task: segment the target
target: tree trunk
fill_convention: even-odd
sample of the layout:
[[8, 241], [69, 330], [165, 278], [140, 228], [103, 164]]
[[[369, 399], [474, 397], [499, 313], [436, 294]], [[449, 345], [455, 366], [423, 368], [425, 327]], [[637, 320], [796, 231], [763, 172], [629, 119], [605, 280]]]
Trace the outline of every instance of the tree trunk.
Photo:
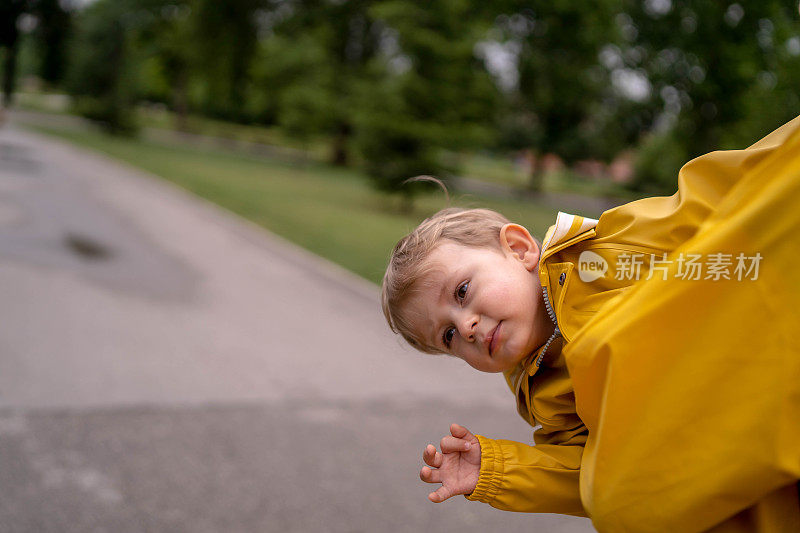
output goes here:
[[17, 23], [19, 17], [23, 12], [27, 4], [26, 0], [7, 0], [4, 2], [0, 3], [0, 48], [5, 48], [3, 71], [2, 86], [3, 97], [2, 100], [3, 107], [9, 108], [12, 103], [15, 83], [19, 30], [18, 32]]
[[174, 81], [173, 98], [173, 104], [175, 115], [175, 127], [179, 132], [189, 132], [188, 122], [187, 89], [186, 76], [186, 72], [179, 72]]
[[528, 189], [533, 192], [542, 192], [545, 172], [544, 165], [544, 158], [539, 154], [533, 154], [533, 152], [529, 152], [528, 161], [528, 170], [529, 174]]
[[17, 43], [16, 41], [6, 47], [4, 60], [2, 86], [3, 94], [2, 103], [4, 108], [10, 108], [13, 102], [13, 96], [15, 84], [17, 51]]
[[333, 139], [330, 160], [331, 164], [338, 166], [347, 166], [349, 159], [347, 149], [347, 142], [351, 133], [351, 128], [349, 124], [345, 123], [341, 123], [338, 127]]

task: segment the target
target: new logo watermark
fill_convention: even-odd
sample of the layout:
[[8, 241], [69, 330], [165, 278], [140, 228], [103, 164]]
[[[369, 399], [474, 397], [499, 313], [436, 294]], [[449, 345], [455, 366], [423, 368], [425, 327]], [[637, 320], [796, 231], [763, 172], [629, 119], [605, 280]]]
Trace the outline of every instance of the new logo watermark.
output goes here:
[[609, 268], [607, 261], [601, 256], [594, 252], [586, 250], [580, 254], [579, 259], [578, 270], [580, 279], [585, 282], [590, 282], [605, 276], [605, 275]]
[[[709, 280], [713, 281], [726, 280], [758, 280], [759, 270], [763, 257], [759, 252], [752, 255], [725, 253], [696, 254], [690, 253], [682, 253], [670, 258], [665, 252], [659, 257], [654, 254], [630, 253], [623, 252], [617, 256], [612, 278], [619, 280], [648, 280], [658, 275], [665, 281], [670, 275], [675, 279], [690, 280]], [[578, 271], [581, 281], [590, 282], [611, 274], [608, 261], [595, 252], [584, 250], [579, 257]], [[674, 264], [676, 268], [669, 268]]]

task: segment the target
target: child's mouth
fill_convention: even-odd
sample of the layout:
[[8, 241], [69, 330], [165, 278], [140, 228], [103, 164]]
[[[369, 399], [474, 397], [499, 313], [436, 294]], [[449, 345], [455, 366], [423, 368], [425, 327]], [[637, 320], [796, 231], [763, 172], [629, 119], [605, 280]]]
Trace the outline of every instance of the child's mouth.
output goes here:
[[489, 345], [488, 349], [489, 351], [489, 355], [492, 356], [496, 348], [499, 337], [498, 332], [502, 321], [497, 323], [497, 326], [490, 332], [489, 339]]

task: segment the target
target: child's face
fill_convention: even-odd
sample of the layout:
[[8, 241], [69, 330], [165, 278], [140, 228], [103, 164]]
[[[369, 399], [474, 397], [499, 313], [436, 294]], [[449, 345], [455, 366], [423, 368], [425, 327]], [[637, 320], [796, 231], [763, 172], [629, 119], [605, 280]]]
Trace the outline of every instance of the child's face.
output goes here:
[[428, 259], [431, 272], [420, 283], [421, 291], [407, 302], [417, 318], [412, 321], [415, 330], [427, 344], [463, 359], [474, 368], [486, 372], [499, 372], [510, 369], [544, 343], [553, 330], [553, 325], [543, 308], [541, 289], [536, 270], [540, 249], [525, 228], [514, 224], [505, 225], [500, 236], [501, 249], [473, 248], [446, 241], [435, 248]]

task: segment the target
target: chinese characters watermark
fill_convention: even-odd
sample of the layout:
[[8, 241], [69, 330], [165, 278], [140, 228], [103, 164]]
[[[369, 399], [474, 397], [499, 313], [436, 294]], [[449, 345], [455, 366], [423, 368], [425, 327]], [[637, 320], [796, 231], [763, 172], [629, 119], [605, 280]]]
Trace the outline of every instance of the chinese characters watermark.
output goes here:
[[[760, 265], [763, 257], [759, 252], [753, 255], [724, 253], [694, 254], [681, 252], [677, 256], [669, 258], [666, 253], [661, 255], [638, 253], [619, 253], [613, 279], [636, 281], [642, 279], [648, 280], [658, 276], [663, 280], [667, 280], [671, 271], [673, 279], [690, 280], [709, 280], [713, 281], [726, 280], [758, 280]], [[593, 281], [605, 276], [609, 271], [608, 261], [598, 254], [588, 250], [580, 253], [578, 269], [581, 280], [585, 282]]]

